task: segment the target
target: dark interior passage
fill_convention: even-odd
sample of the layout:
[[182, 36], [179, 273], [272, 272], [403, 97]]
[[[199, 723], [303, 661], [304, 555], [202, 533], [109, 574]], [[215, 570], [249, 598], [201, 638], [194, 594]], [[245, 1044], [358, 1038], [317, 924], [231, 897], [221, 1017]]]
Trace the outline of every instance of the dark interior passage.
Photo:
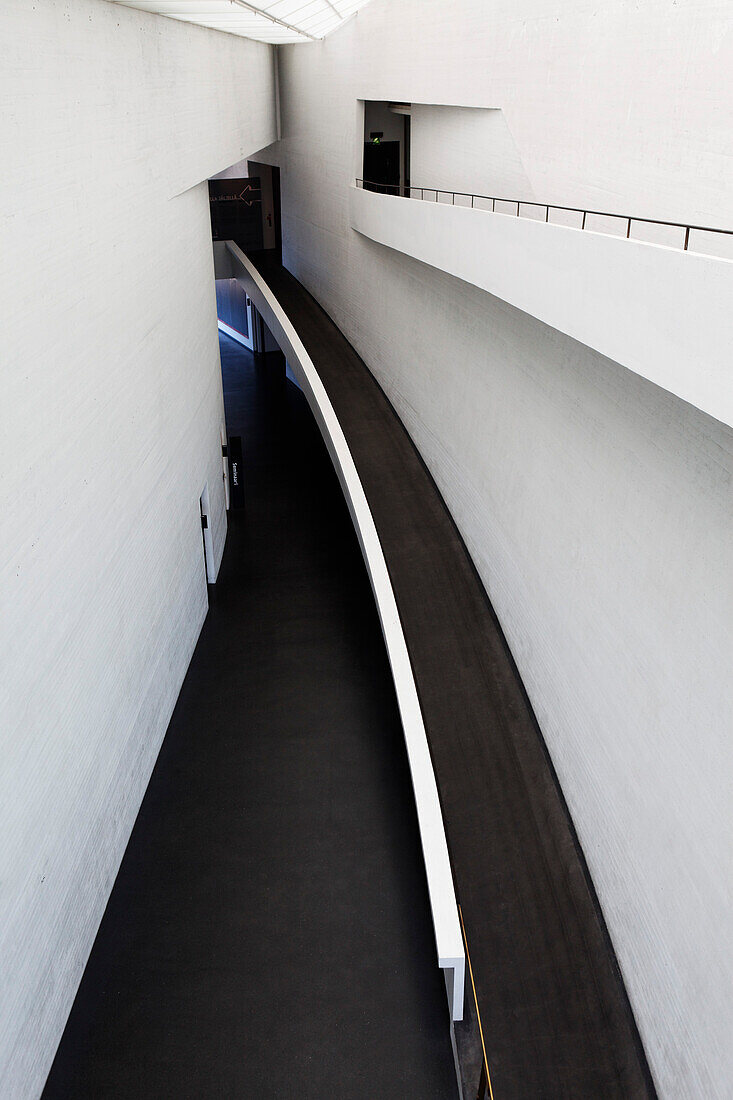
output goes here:
[[225, 556], [207, 618], [44, 1093], [46, 1099], [139, 1098], [445, 1098], [457, 1095], [445, 991], [436, 956], [405, 750], [386, 655], [366, 573], [337, 480], [303, 396], [285, 377], [281, 361], [260, 361], [226, 337], [221, 337], [228, 433], [242, 436], [246, 507], [232, 512]]

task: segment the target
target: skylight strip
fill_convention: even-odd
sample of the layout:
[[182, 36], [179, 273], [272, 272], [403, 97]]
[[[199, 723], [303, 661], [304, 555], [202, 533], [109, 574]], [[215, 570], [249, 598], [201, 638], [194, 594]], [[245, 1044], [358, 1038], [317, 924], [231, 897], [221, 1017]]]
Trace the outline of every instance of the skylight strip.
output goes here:
[[288, 30], [297, 34], [302, 35], [314, 41], [318, 41], [317, 37], [302, 29], [272, 15], [248, 2], [248, 0], [232, 0], [236, 5], [272, 21]]
[[325, 2], [328, 6], [335, 14], [339, 20], [343, 20], [343, 16], [336, 6], [329, 0], [325, 0]]
[[245, 0], [115, 0], [121, 6], [208, 27], [224, 32], [279, 44], [299, 43], [306, 40], [319, 41], [350, 18], [367, 0]]
[[316, 34], [321, 35], [325, 33], [321, 28], [328, 27], [332, 28], [339, 26], [340, 22], [328, 11], [323, 11], [303, 21], [303, 25]]
[[321, 0], [308, 0], [304, 3], [282, 0], [278, 0], [266, 9], [269, 14], [276, 14], [279, 18], [291, 21], [300, 27], [311, 17], [326, 11]]
[[334, 16], [330, 9], [320, 2], [316, 4], [311, 0], [310, 2], [300, 5], [296, 10], [291, 13], [289, 17], [299, 25], [306, 25], [315, 21], [320, 23], [325, 18], [334, 21]]
[[194, 25], [204, 26], [215, 30], [251, 38], [272, 44], [297, 44], [303, 42], [303, 33], [299, 32], [273, 29], [269, 24], [265, 25], [262, 20], [252, 24], [244, 21], [240, 24], [218, 22], [216, 16], [194, 18], [190, 16], [169, 16], [173, 18]]

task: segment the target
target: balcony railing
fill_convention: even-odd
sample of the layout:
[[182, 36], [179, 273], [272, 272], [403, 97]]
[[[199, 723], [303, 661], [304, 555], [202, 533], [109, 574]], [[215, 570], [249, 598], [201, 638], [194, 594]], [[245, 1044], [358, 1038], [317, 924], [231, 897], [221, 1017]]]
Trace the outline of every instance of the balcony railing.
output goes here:
[[[585, 230], [632, 238], [633, 227], [641, 225], [676, 231], [665, 239], [650, 240], [649, 237], [634, 236], [633, 239], [691, 251], [696, 251], [733, 259], [733, 231], [705, 226], [693, 225], [558, 205], [417, 186], [384, 184], [356, 178], [356, 187], [375, 192], [510, 215]], [[694, 237], [691, 244], [691, 234], [712, 234], [712, 238]], [[602, 226], [595, 219], [606, 219]]]

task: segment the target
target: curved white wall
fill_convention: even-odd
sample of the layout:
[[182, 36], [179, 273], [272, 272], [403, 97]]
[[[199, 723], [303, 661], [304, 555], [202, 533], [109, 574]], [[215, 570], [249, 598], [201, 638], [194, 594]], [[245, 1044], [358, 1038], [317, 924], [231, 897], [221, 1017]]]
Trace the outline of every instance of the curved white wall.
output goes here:
[[406, 424], [460, 527], [502, 622], [536, 711], [590, 864], [659, 1090], [663, 1097], [728, 1098], [733, 1077], [733, 852], [733, 749], [730, 738], [733, 583], [729, 557], [731, 529], [731, 430], [691, 405], [490, 294], [362, 237], [349, 226], [349, 199], [360, 141], [358, 99], [501, 106], [537, 199], [702, 224], [733, 225], [724, 149], [729, 131], [731, 47], [728, 6], [716, 0], [687, 4], [613, 2], [605, 4], [457, 0], [451, 5], [374, 0], [323, 45], [281, 51], [283, 141], [260, 158], [282, 165], [285, 262], [326, 308], [372, 369]]
[[223, 415], [207, 187], [199, 181], [275, 137], [271, 49], [97, 0], [7, 0], [0, 6], [2, 193], [0, 481], [0, 1097], [23, 1100], [40, 1094], [208, 605], [197, 501], [208, 482], [217, 565], [225, 535], [220, 436]]
[[369, 238], [438, 268], [493, 294], [695, 405], [724, 423], [733, 425], [733, 370], [730, 365], [733, 342], [733, 261], [585, 230], [482, 210], [380, 194], [353, 185], [350, 189], [350, 219], [352, 227]]

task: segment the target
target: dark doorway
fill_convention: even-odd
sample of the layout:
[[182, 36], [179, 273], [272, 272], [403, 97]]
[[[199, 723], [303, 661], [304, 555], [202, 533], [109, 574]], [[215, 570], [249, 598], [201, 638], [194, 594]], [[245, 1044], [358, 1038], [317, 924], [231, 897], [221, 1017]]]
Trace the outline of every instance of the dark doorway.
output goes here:
[[244, 250], [258, 250], [263, 248], [262, 203], [260, 180], [256, 177], [209, 180], [209, 193], [213, 240], [232, 240]]
[[281, 210], [280, 167], [272, 166], [272, 198], [274, 215], [275, 243], [278, 259], [282, 260], [282, 233]]
[[214, 558], [213, 538], [211, 529], [209, 495], [207, 482], [200, 497], [200, 511], [206, 579], [208, 584], [213, 584], [216, 579], [216, 572]]
[[[258, 248], [276, 254], [280, 260], [282, 249], [281, 214], [280, 209], [280, 171], [278, 167], [262, 162], [257, 162], [250, 160], [247, 165], [251, 178], [257, 178], [260, 187], [261, 203], [261, 243]], [[249, 251], [255, 251], [254, 247]]]
[[410, 167], [410, 122], [411, 104], [370, 101], [364, 101], [364, 132], [363, 179], [365, 188], [374, 191], [396, 195], [409, 195]]
[[370, 141], [366, 142], [364, 148], [364, 188], [375, 192], [384, 193], [398, 194], [400, 182], [400, 141], [384, 141], [376, 137]]

